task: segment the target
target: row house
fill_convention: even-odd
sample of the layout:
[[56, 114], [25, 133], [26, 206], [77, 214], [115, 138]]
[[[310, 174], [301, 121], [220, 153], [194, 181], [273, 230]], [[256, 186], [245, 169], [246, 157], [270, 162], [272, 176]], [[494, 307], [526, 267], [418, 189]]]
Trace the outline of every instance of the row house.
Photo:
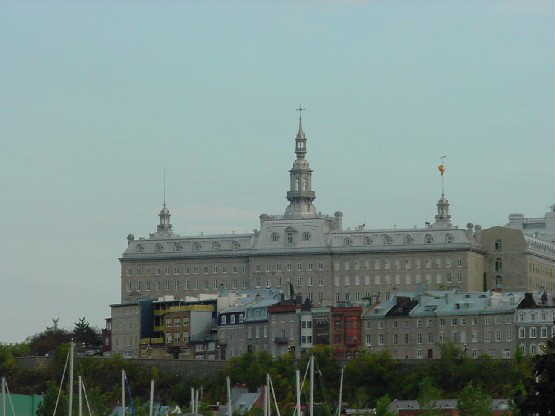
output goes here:
[[358, 306], [346, 306], [342, 307], [331, 307], [331, 336], [332, 344], [336, 357], [340, 359], [352, 359], [361, 346], [361, 319], [362, 307]]
[[[460, 347], [469, 357], [476, 358], [486, 355], [496, 358], [512, 358], [517, 345], [517, 332], [520, 336], [518, 319], [522, 314], [525, 298], [534, 299], [534, 295], [520, 292], [465, 292], [453, 290], [449, 291], [424, 291], [408, 293], [399, 293], [387, 301], [368, 308], [363, 315], [363, 333], [365, 348], [377, 351], [388, 350], [395, 359], [429, 359], [440, 358], [440, 345], [450, 342]], [[538, 312], [529, 318], [535, 317], [535, 321], [523, 321], [521, 327], [538, 328], [527, 332], [542, 334], [542, 326], [544, 335], [553, 333], [553, 320], [549, 321], [553, 316], [553, 307], [545, 306], [543, 315]], [[534, 353], [540, 349], [536, 338]], [[537, 320], [544, 316], [543, 326]]]
[[538, 296], [531, 293], [527, 293], [517, 309], [515, 319], [518, 346], [523, 353], [527, 355], [534, 355], [542, 352], [542, 348], [548, 339], [555, 337], [555, 306], [553, 298], [549, 298], [545, 292], [542, 295]]

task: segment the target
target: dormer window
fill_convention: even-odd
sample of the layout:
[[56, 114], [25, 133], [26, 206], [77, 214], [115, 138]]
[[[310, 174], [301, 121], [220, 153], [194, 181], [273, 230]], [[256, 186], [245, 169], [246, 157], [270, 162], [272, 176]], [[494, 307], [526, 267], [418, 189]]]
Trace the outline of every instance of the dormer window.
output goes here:
[[273, 232], [271, 235], [271, 240], [275, 242], [279, 241], [280, 237], [280, 234], [276, 232]]
[[424, 239], [426, 244], [431, 244], [433, 241], [433, 236], [430, 234], [426, 234]]
[[310, 240], [311, 238], [311, 233], [309, 232], [304, 232], [303, 235], [303, 240], [306, 241]]
[[344, 245], [347, 246], [352, 246], [352, 239], [350, 238], [345, 238], [344, 241]]
[[137, 252], [143, 252], [144, 250], [144, 246], [142, 244], [138, 244], [136, 247]]
[[393, 241], [391, 236], [386, 234], [384, 235], [383, 236], [383, 243], [386, 245], [388, 245], [392, 244], [392, 240]]
[[414, 238], [413, 239], [412, 235], [408, 234], [404, 237], [404, 240], [405, 244], [411, 244], [413, 242]]
[[240, 243], [238, 241], [234, 240], [233, 242], [232, 240], [232, 249], [236, 250], [240, 248]]

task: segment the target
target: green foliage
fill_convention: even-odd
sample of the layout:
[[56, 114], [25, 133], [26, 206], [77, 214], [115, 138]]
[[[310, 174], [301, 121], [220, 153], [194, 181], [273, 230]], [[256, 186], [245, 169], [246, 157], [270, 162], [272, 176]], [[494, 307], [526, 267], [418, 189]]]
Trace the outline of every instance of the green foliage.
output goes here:
[[491, 415], [492, 398], [485, 391], [471, 383], [469, 383], [462, 391], [458, 399], [458, 407], [461, 416], [487, 416]]
[[30, 352], [32, 355], [43, 356], [52, 353], [61, 345], [70, 342], [71, 338], [71, 334], [69, 332], [62, 329], [54, 328], [49, 328], [44, 331], [33, 336], [28, 340]]
[[381, 397], [377, 400], [377, 401], [375, 409], [375, 415], [378, 416], [394, 416], [394, 413], [390, 412], [389, 410], [389, 406], [391, 403], [391, 399], [386, 395]]
[[85, 317], [81, 317], [74, 325], [73, 333], [72, 333], [74, 342], [81, 347], [83, 345], [87, 347], [97, 347], [102, 345], [102, 338], [99, 330], [92, 328], [88, 322]]
[[418, 399], [419, 405], [422, 410], [421, 415], [424, 416], [437, 416], [441, 415], [442, 411], [435, 407], [435, 402], [440, 399], [442, 394], [441, 390], [434, 385], [432, 380], [428, 376], [422, 380], [419, 386], [419, 392]]

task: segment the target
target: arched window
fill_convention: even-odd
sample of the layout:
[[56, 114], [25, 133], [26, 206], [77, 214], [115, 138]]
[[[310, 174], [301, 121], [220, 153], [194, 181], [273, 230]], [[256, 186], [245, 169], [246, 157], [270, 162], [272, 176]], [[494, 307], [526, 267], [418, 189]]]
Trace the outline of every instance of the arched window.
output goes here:
[[271, 240], [275, 242], [279, 241], [280, 235], [279, 233], [275, 232], [274, 231], [271, 235]]

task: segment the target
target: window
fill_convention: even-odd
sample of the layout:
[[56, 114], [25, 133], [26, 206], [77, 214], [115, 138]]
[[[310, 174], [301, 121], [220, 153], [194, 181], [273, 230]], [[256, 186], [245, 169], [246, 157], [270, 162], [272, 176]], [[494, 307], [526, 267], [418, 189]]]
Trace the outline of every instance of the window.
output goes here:
[[287, 243], [290, 245], [294, 244], [293, 243], [293, 234], [292, 232], [288, 232], [287, 235]]
[[496, 251], [501, 251], [503, 248], [502, 240], [499, 239], [495, 241], [494, 246]]
[[366, 335], [366, 344], [367, 346], [371, 346], [372, 344], [372, 342], [371, 335]]
[[279, 241], [280, 237], [280, 234], [276, 232], [273, 232], [271, 235], [271, 240], [275, 242]]
[[431, 244], [433, 241], [433, 236], [430, 234], [426, 234], [425, 237], [425, 243], [427, 244]]
[[303, 232], [303, 240], [305, 241], [309, 241], [311, 238], [311, 233], [309, 232]]
[[384, 345], [385, 341], [385, 336], [384, 334], [380, 334], [379, 337], [379, 345]]
[[423, 335], [422, 333], [418, 333], [417, 336], [417, 342], [418, 344], [422, 344], [423, 342]]
[[349, 238], [345, 238], [344, 241], [344, 245], [347, 246], [351, 246], [352, 244], [352, 240]]
[[522, 339], [526, 337], [526, 329], [524, 327], [520, 327], [522, 328], [519, 328], [518, 335], [519, 339]]
[[222, 315], [221, 318], [221, 325], [226, 325], [226, 315]]
[[548, 328], [546, 327], [542, 327], [540, 331], [540, 337], [543, 338], [547, 338]]
[[398, 343], [398, 334], [394, 334], [393, 337], [393, 344], [397, 345]]
[[532, 338], [536, 338], [537, 336], [537, 328], [535, 327], [530, 327], [529, 332], [529, 337]]
[[495, 261], [495, 272], [502, 272], [502, 259], [503, 258], [497, 257]]
[[370, 237], [366, 236], [363, 239], [364, 244], [367, 245], [371, 245], [372, 243], [372, 241]]

